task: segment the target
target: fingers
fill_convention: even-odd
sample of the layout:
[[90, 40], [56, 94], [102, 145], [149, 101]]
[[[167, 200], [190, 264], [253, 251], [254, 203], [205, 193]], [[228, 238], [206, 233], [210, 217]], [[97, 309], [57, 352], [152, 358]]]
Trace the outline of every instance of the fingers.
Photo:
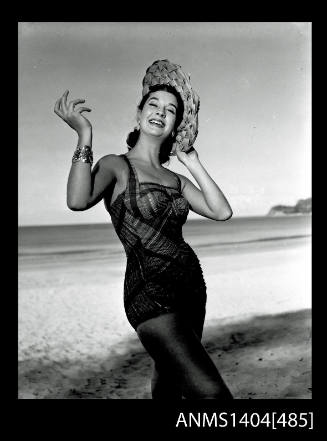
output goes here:
[[91, 110], [90, 108], [86, 107], [79, 107], [81, 108], [75, 110], [80, 113], [81, 113], [85, 111], [90, 112]]
[[70, 112], [74, 111], [75, 106], [78, 104], [86, 102], [85, 101], [85, 99], [75, 99], [71, 101], [70, 102], [68, 107], [68, 111]]
[[62, 117], [60, 110], [60, 97], [56, 102], [55, 104], [54, 111], [58, 116]]
[[64, 113], [61, 108], [61, 104], [62, 98], [61, 96], [56, 102], [55, 104], [54, 111], [60, 118], [64, 119], [65, 117]]
[[62, 96], [60, 100], [60, 110], [65, 113], [66, 113], [68, 109], [67, 102], [67, 97], [69, 92], [67, 89]]
[[79, 113], [80, 114], [85, 111], [90, 112], [91, 110], [90, 108], [86, 107], [81, 107], [77, 109], [74, 108], [78, 104], [85, 103], [85, 99], [80, 98], [72, 100], [67, 105], [67, 99], [69, 91], [67, 89], [62, 96], [57, 100], [55, 104], [54, 111], [58, 116], [65, 120], [65, 118], [69, 116], [67, 115], [75, 111]]

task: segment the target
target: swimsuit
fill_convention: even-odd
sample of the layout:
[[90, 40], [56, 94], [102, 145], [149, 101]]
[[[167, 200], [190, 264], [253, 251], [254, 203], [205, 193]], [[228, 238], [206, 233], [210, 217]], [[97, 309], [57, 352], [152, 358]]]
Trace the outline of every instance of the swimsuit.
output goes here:
[[178, 188], [151, 182], [139, 182], [136, 170], [131, 160], [122, 154], [129, 167], [129, 176], [126, 188], [123, 192], [119, 194], [113, 203], [109, 205], [109, 195], [104, 198], [106, 208], [110, 214], [114, 228], [125, 249], [127, 260], [124, 283], [124, 307], [128, 321], [134, 329], [145, 320], [170, 312], [178, 312], [196, 329], [202, 333], [207, 295], [201, 265], [194, 251], [184, 240], [182, 234], [182, 227], [186, 220], [189, 210], [189, 202], [182, 196], [180, 179], [175, 173], [178, 183]]

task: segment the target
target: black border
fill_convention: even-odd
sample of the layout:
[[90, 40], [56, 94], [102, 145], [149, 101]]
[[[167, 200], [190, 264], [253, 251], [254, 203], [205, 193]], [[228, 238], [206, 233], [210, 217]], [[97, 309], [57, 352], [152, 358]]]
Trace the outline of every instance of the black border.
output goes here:
[[[103, 431], [106, 438], [112, 438], [113, 433], [119, 434], [119, 439], [128, 431], [134, 437], [149, 434], [152, 438], [165, 434], [176, 434], [180, 436], [195, 434], [201, 436], [211, 434], [217, 439], [222, 430], [213, 429], [176, 429], [176, 417], [180, 411], [199, 412], [217, 412], [231, 410], [254, 412], [277, 411], [314, 412], [314, 432], [322, 430], [321, 409], [319, 405], [320, 385], [318, 385], [311, 400], [234, 400], [232, 406], [218, 405], [211, 401], [157, 403], [151, 400], [108, 400], [91, 404], [83, 402], [72, 406], [65, 400], [55, 400], [60, 402], [42, 404], [35, 400], [31, 403], [26, 400], [18, 400], [17, 380], [18, 376], [17, 356], [18, 348], [18, 321], [12, 320], [13, 328], [10, 332], [9, 356], [13, 361], [13, 367], [5, 366], [4, 382], [9, 391], [6, 396], [14, 406], [13, 410], [17, 424], [22, 426], [24, 434], [42, 433], [40, 425], [45, 424], [48, 430], [42, 434], [47, 437], [47, 433], [64, 437], [70, 434], [75, 438], [80, 433], [94, 437]], [[76, 10], [71, 12], [67, 6], [62, 11], [60, 5], [53, 4], [54, 8], [51, 8], [51, 21], [43, 8], [32, 12], [31, 5], [27, 4], [26, 10], [17, 14], [13, 29], [16, 36], [11, 36], [11, 41], [16, 45], [10, 52], [9, 37], [6, 46], [10, 53], [6, 57], [9, 64], [16, 69], [18, 82], [18, 63], [16, 51], [18, 45], [17, 22], [28, 21], [34, 22], [41, 21], [56, 22], [121, 21], [126, 22], [167, 21], [180, 22], [178, 21], [255, 22], [265, 21], [276, 22], [288, 21], [297, 22], [312, 22], [312, 13], [308, 12], [307, 6], [301, 9], [300, 5], [296, 5], [291, 13], [287, 13], [284, 6], [272, 5], [278, 12], [268, 14], [259, 10], [254, 13], [250, 13], [246, 4], [232, 13], [218, 12], [218, 6], [213, 13], [212, 7], [198, 11], [198, 5], [189, 6], [187, 13], [168, 3], [163, 4], [160, 13], [150, 11], [150, 3], [146, 2], [134, 6], [135, 10], [129, 6], [124, 7], [124, 12], [119, 12], [110, 5], [106, 13], [90, 11], [91, 6], [78, 6], [87, 10], [84, 16]], [[10, 183], [11, 198], [9, 202], [14, 204], [9, 208], [11, 216], [16, 214], [18, 226], [18, 188], [12, 186], [13, 170], [11, 164], [18, 160], [18, 150], [10, 148], [5, 151], [10, 150], [10, 166], [3, 164], [7, 168], [8, 176], [4, 183]], [[5, 295], [10, 297], [16, 318], [18, 307], [18, 294], [15, 299], [11, 284], [7, 285]], [[250, 431], [252, 433], [295, 433], [296, 429], [268, 430], [261, 428]], [[242, 433], [246, 434], [249, 430], [229, 428], [222, 431]], [[14, 133], [18, 136], [17, 128], [10, 132], [10, 146], [15, 142]], [[14, 279], [18, 280], [17, 260], [15, 258], [14, 269]], [[15, 88], [6, 90], [12, 102]], [[6, 253], [12, 250], [12, 241], [10, 246], [4, 247]], [[12, 196], [15, 192], [17, 196], [17, 204]], [[8, 331], [3, 334], [6, 340]], [[14, 221], [9, 224], [13, 229]]]

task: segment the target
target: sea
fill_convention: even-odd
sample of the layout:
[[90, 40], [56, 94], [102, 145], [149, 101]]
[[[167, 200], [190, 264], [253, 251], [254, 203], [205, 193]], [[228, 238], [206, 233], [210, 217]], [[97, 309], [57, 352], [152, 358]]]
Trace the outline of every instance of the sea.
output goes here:
[[[273, 247], [281, 247], [286, 240], [289, 246], [290, 242], [295, 246], [310, 241], [311, 237], [311, 215], [287, 215], [272, 217], [268, 216], [234, 217], [226, 221], [216, 221], [205, 219], [189, 219], [183, 227], [183, 237], [199, 254], [210, 250], [216, 254], [253, 249], [254, 251], [264, 244]], [[121, 260], [125, 259], [125, 252], [112, 225], [109, 221], [105, 224], [90, 224], [35, 226], [19, 226], [18, 231], [18, 255], [20, 267], [54, 264], [60, 265], [74, 261], [81, 262], [91, 259], [109, 259]]]

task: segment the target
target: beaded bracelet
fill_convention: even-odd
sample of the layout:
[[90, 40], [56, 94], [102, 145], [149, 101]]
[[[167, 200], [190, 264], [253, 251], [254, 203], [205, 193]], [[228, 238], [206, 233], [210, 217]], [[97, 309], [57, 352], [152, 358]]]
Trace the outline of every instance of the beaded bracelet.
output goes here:
[[84, 146], [82, 147], [78, 146], [75, 151], [72, 158], [72, 163], [74, 163], [80, 161], [87, 163], [93, 164], [93, 153], [90, 146]]

